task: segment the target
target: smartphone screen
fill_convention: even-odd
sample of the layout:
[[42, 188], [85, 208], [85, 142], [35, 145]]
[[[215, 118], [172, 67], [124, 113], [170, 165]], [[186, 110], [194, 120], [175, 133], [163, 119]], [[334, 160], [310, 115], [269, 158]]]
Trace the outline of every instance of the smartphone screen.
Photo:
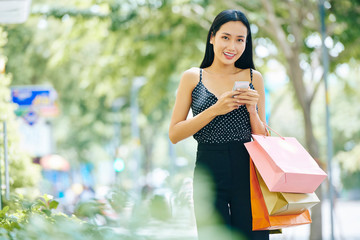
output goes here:
[[249, 82], [247, 81], [235, 81], [233, 88], [233, 91], [237, 89], [245, 89], [243, 88], [247, 89], [249, 85]]

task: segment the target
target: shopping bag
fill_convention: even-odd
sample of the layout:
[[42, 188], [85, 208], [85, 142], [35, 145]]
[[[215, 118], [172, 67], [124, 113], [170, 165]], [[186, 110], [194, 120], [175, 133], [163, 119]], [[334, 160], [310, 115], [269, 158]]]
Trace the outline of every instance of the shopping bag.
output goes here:
[[292, 137], [277, 137], [257, 135], [252, 134], [253, 141], [244, 144], [261, 176], [271, 192], [314, 193], [315, 191], [327, 175], [319, 166], [316, 162], [298, 141]]
[[250, 190], [251, 200], [252, 222], [252, 230], [271, 230], [284, 228], [294, 226], [311, 223], [311, 218], [308, 210], [307, 210], [300, 214], [283, 215], [275, 216], [269, 216], [265, 203], [256, 174], [253, 162], [250, 159]]
[[260, 187], [269, 215], [273, 216], [280, 215], [299, 214], [321, 202], [315, 193], [294, 193], [274, 192], [270, 192], [256, 168], [256, 174]]

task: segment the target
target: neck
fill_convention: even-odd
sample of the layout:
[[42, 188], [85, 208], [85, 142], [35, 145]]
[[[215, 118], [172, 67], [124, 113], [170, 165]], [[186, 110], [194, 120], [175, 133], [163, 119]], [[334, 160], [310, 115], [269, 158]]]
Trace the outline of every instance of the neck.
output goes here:
[[214, 60], [213, 64], [209, 67], [208, 68], [211, 72], [221, 74], [229, 74], [229, 75], [237, 73], [242, 70], [236, 67], [232, 64], [233, 65], [227, 65], [219, 63], [218, 63]]

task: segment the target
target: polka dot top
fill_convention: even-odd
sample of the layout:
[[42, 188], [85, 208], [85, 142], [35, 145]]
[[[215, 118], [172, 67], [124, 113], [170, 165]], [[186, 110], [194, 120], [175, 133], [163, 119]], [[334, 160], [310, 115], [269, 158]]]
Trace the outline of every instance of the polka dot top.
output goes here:
[[[212, 121], [193, 135], [194, 139], [198, 141], [198, 143], [225, 143], [235, 141], [251, 141], [251, 132], [250, 117], [245, 105], [243, 105], [238, 108], [224, 115], [219, 115], [215, 117]], [[216, 103], [218, 99], [215, 95], [208, 90], [202, 83], [202, 69], [200, 69], [200, 80], [192, 92], [192, 100], [191, 107], [194, 117]], [[254, 89], [252, 82], [252, 69], [250, 69], [250, 73], [251, 79], [250, 88]]]

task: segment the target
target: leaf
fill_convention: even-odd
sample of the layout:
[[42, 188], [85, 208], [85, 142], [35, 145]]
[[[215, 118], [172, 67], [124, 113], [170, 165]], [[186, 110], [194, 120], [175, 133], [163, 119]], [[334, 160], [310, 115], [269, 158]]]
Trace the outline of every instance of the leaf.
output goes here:
[[9, 206], [5, 206], [3, 209], [3, 210], [0, 211], [0, 216], [1, 218], [5, 217], [5, 216], [9, 209]]
[[47, 206], [43, 199], [41, 198], [37, 200], [35, 204], [32, 205], [35, 207], [43, 207], [47, 208]]
[[45, 201], [47, 203], [54, 198], [53, 197], [53, 196], [48, 194], [44, 194], [42, 197]]
[[47, 215], [49, 218], [51, 215], [51, 211], [47, 209], [42, 209], [41, 211]]
[[58, 207], [59, 203], [60, 202], [58, 202], [54, 200], [50, 202], [49, 207], [51, 209], [56, 209]]

